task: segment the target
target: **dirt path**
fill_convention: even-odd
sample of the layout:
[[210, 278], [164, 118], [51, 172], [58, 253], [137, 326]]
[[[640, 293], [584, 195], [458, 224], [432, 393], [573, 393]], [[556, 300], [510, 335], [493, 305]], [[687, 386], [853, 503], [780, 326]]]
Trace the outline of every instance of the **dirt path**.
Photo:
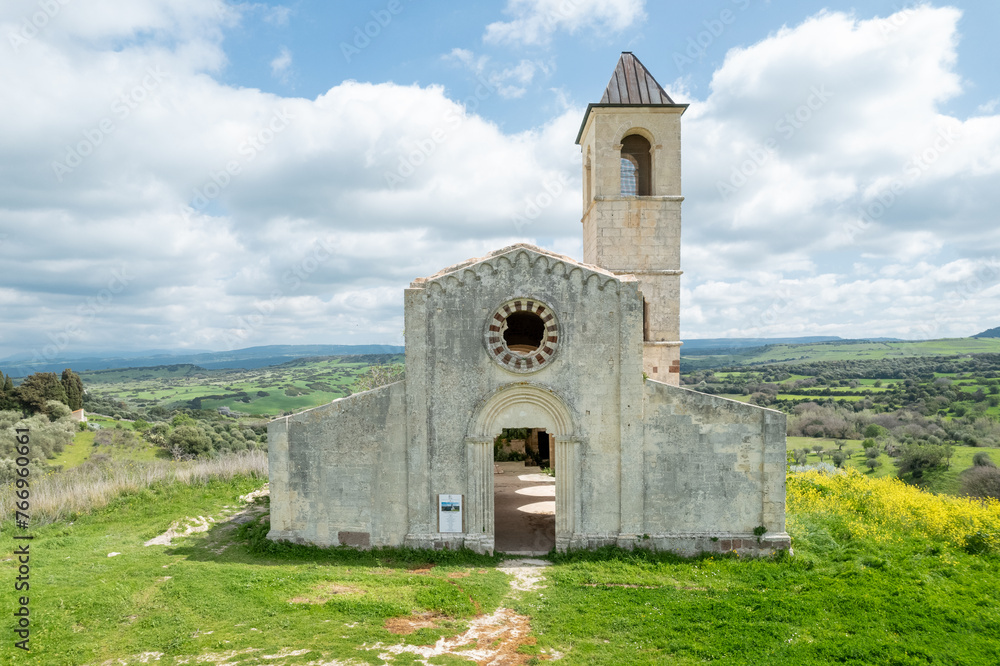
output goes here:
[[[442, 637], [433, 646], [389, 645], [380, 642], [366, 649], [379, 651], [379, 658], [388, 662], [393, 655], [412, 654], [426, 659], [446, 655], [465, 658], [482, 666], [518, 666], [526, 663], [532, 656], [519, 653], [518, 649], [523, 645], [532, 644], [529, 618], [502, 606], [493, 613], [473, 619], [464, 633], [450, 638]], [[534, 559], [517, 559], [504, 562], [497, 568], [511, 577], [511, 588], [504, 600], [526, 592], [532, 592], [544, 588], [543, 568], [551, 564], [545, 561]], [[543, 655], [542, 659], [555, 660], [561, 657], [558, 653]]]

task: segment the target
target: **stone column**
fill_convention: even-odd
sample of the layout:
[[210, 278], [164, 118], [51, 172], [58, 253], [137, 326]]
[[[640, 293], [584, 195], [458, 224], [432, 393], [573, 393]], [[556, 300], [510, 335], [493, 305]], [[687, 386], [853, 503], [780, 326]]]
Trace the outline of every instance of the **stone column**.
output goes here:
[[494, 490], [493, 467], [493, 442], [488, 439], [471, 438], [466, 438], [468, 481], [468, 489], [466, 495], [466, 546], [477, 552], [492, 554], [494, 549]]
[[579, 442], [573, 439], [554, 437], [550, 442], [555, 460], [556, 478], [556, 549], [562, 553], [569, 548], [579, 523], [579, 503], [577, 496], [579, 469]]

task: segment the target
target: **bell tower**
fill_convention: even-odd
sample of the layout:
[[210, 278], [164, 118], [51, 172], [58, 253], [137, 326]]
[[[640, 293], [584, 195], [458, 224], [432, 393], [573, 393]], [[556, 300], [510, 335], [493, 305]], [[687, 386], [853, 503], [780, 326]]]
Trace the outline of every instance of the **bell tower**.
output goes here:
[[583, 153], [583, 236], [584, 261], [619, 274], [635, 275], [644, 299], [644, 333], [643, 370], [650, 378], [676, 386], [679, 382], [680, 337], [679, 324], [681, 209], [681, 186], [680, 119], [688, 105], [674, 102], [632, 52], [623, 52], [600, 103], [589, 104], [576, 141]]

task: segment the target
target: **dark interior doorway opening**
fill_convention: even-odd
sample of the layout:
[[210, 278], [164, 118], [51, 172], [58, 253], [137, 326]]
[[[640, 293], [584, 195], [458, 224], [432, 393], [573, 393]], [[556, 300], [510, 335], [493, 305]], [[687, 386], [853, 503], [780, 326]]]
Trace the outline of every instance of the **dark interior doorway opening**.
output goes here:
[[[551, 453], [550, 437], [544, 429], [530, 428], [502, 430], [495, 447], [494, 478], [494, 547], [496, 551], [520, 555], [539, 555], [549, 553], [555, 546], [555, 478], [541, 469], [550, 467]], [[520, 456], [523, 460], [511, 460]]]

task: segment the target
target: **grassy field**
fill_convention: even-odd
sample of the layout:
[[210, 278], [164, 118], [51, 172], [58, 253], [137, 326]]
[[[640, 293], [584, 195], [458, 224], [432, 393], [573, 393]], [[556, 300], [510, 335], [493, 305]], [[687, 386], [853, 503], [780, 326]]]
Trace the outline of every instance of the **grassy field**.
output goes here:
[[[253, 546], [267, 530], [266, 517], [239, 530], [225, 520], [241, 511], [264, 511], [262, 504], [246, 505], [240, 498], [263, 482], [247, 477], [192, 485], [161, 485], [123, 495], [103, 509], [35, 530], [32, 543], [31, 653], [14, 656], [11, 663], [56, 665], [222, 663], [244, 666], [266, 664], [458, 664], [500, 652], [508, 663], [540, 663], [558, 655], [564, 664], [905, 664], [1000, 664], [1000, 560], [996, 538], [970, 542], [970, 530], [1000, 532], [1000, 509], [922, 493], [894, 481], [793, 475], [789, 481], [789, 531], [794, 538], [795, 557], [755, 560], [716, 556], [688, 559], [611, 549], [552, 557], [536, 589], [515, 590], [496, 559], [460, 552], [322, 550], [297, 546], [263, 549]], [[142, 545], [169, 530], [199, 524], [208, 528], [164, 545]], [[5, 524], [0, 549], [9, 554], [15, 545]], [[6, 575], [14, 577], [14, 561], [5, 560]]]
[[986, 353], [1000, 353], [1000, 338], [956, 338], [922, 341], [888, 342], [843, 341], [800, 344], [780, 344], [746, 350], [736, 354], [700, 355], [682, 355], [682, 368], [686, 372], [691, 368], [717, 367], [732, 365], [751, 365], [769, 363], [807, 362], [958, 355]]
[[402, 355], [381, 357], [329, 357], [298, 360], [284, 364], [251, 370], [205, 370], [185, 365], [86, 372], [80, 374], [88, 389], [97, 395], [123, 401], [137, 407], [161, 406], [170, 409], [179, 407], [212, 410], [223, 407], [253, 416], [274, 416], [318, 406], [347, 395], [358, 374], [375, 362], [402, 362]]
[[60, 466], [64, 469], [69, 469], [77, 466], [83, 463], [91, 456], [94, 451], [94, 438], [96, 433], [93, 431], [76, 432], [72, 444], [64, 448], [63, 452], [55, 458], [48, 461], [49, 465]]
[[[986, 452], [996, 464], [1000, 467], [1000, 449], [963, 446], [952, 446], [953, 455], [948, 470], [934, 473], [927, 478], [926, 489], [932, 492], [956, 495], [961, 491], [961, 474], [973, 466], [973, 458], [977, 453]], [[854, 449], [854, 454], [845, 462], [844, 467], [856, 470], [874, 478], [879, 478], [896, 475], [896, 468], [893, 463], [893, 459], [884, 453], [879, 456], [882, 465], [874, 470], [869, 470], [865, 464], [866, 460], [861, 444], [861, 440], [846, 440], [845, 449]], [[820, 462], [818, 454], [812, 451], [812, 446], [821, 445], [827, 452], [838, 450], [834, 440], [823, 438], [799, 437], [787, 437], [787, 450], [808, 448], [807, 464], [814, 464]], [[831, 462], [829, 453], [824, 456], [826, 462]]]

